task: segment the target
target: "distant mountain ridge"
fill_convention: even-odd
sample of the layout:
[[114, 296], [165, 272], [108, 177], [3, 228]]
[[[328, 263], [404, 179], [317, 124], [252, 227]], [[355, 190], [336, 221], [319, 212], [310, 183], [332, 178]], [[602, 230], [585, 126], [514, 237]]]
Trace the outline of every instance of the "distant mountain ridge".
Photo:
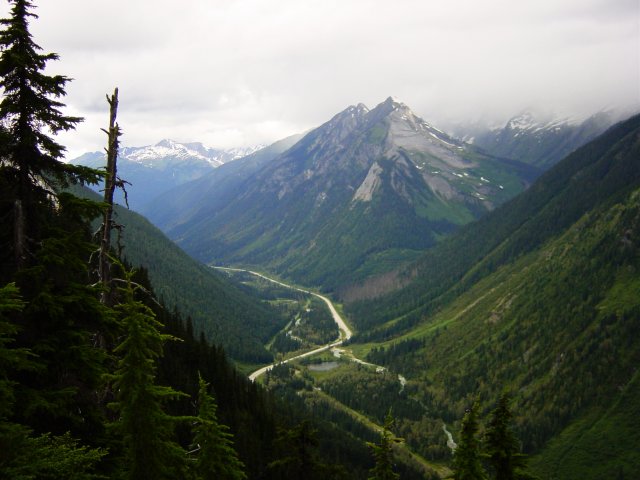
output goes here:
[[[154, 145], [139, 147], [122, 147], [118, 155], [118, 167], [119, 177], [131, 184], [127, 188], [129, 205], [136, 210], [155, 197], [178, 185], [198, 178], [223, 164], [253, 153], [261, 149], [262, 145], [244, 148], [220, 149], [207, 147], [198, 142], [182, 143], [166, 139]], [[106, 166], [106, 154], [102, 152], [91, 152], [74, 159], [71, 163], [97, 168]], [[115, 198], [118, 203], [124, 204], [124, 196], [119, 192]]]
[[[185, 186], [180, 185], [141, 206], [140, 212], [153, 220], [153, 224], [164, 231], [169, 230], [193, 215], [199, 211], [201, 215], [208, 208], [215, 209], [217, 205], [243, 188], [243, 184], [247, 178], [292, 146], [303, 137], [301, 133], [278, 141], [270, 145], [232, 162], [228, 162], [220, 167], [208, 172], [196, 180], [189, 182]], [[172, 200], [168, 204], [167, 199]], [[162, 204], [162, 208], [157, 207]]]
[[[371, 111], [363, 103], [349, 107], [306, 135], [282, 154], [257, 168], [240, 175], [233, 192], [225, 189], [223, 181], [211, 181], [206, 194], [190, 184], [179, 187], [168, 197], [155, 199], [144, 213], [159, 225], [189, 253], [204, 262], [257, 264], [264, 266], [307, 284], [332, 288], [349, 277], [368, 274], [367, 268], [387, 268], [386, 263], [410, 258], [459, 226], [476, 218], [523, 190], [538, 173], [537, 169], [523, 164], [491, 157], [427, 124], [405, 105], [390, 97]], [[196, 204], [184, 199], [198, 197], [201, 207], [185, 210], [174, 205]], [[221, 175], [227, 168], [226, 164], [215, 172]]]
[[218, 149], [207, 147], [198, 142], [185, 143], [181, 143], [168, 139], [164, 139], [156, 144], [142, 147], [123, 147], [119, 153], [119, 156], [128, 160], [151, 166], [158, 161], [167, 163], [172, 160], [179, 160], [200, 159], [216, 167], [228, 162], [255, 152], [263, 147], [262, 145], [253, 147], [225, 149]]
[[491, 128], [485, 127], [461, 127], [456, 132], [463, 140], [469, 141], [492, 155], [514, 159], [539, 167], [544, 170], [548, 169], [571, 152], [595, 138], [616, 122], [622, 119], [620, 114], [610, 111], [599, 112], [583, 120], [569, 118], [542, 116], [526, 111], [509, 119], [504, 126]]

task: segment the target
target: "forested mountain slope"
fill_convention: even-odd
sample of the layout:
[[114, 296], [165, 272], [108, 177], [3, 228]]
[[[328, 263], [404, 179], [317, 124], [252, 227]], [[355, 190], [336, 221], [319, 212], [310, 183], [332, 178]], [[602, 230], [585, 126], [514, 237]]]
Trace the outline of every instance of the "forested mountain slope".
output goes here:
[[[367, 304], [362, 310], [375, 323], [405, 314], [418, 315], [428, 309], [434, 299], [450, 289], [449, 298], [504, 263], [532, 250], [564, 230], [581, 216], [596, 206], [605, 202], [614, 202], [636, 187], [640, 179], [640, 167], [638, 163], [637, 130], [640, 124], [640, 116], [635, 116], [610, 129], [595, 140], [576, 151], [538, 179], [528, 190], [476, 222], [462, 228], [445, 242], [430, 250], [415, 264], [397, 273], [399, 277], [412, 280], [408, 287]], [[369, 296], [365, 284], [341, 292], [348, 303], [352, 303], [351, 312], [358, 316], [357, 298]], [[395, 289], [392, 282], [387, 290]]]
[[[628, 427], [637, 424], [639, 397], [637, 365], [640, 360], [640, 128], [640, 116], [621, 123], [560, 163], [522, 195], [429, 253], [416, 268], [414, 283], [404, 290], [375, 302], [350, 308], [359, 333], [351, 340], [363, 351], [370, 351], [368, 359], [406, 376], [416, 389], [414, 396], [424, 407], [426, 416], [450, 421], [461, 418], [476, 396], [488, 407], [505, 388], [513, 392], [518, 433], [527, 452], [536, 454], [533, 465], [542, 478], [632, 478], [640, 467], [638, 429]], [[416, 425], [406, 422], [405, 435], [415, 434]]]
[[257, 362], [269, 361], [272, 355], [263, 348], [266, 342], [283, 325], [279, 313], [258, 299], [249, 296], [232, 285], [212, 269], [205, 267], [187, 255], [147, 220], [133, 212], [118, 207], [118, 219], [126, 228], [123, 236], [124, 256], [135, 265], [146, 266], [155, 291], [168, 306], [177, 308], [184, 315], [192, 318], [196, 332], [203, 331], [208, 340], [223, 347], [233, 359]]
[[[122, 254], [134, 267], [143, 266], [147, 271], [155, 292], [169, 308], [179, 310], [182, 315], [192, 319], [196, 334], [203, 332], [208, 340], [223, 347], [232, 358], [259, 363], [269, 361], [273, 356], [264, 349], [264, 344], [281, 326], [280, 314], [258, 299], [251, 297], [238, 289], [213, 270], [194, 260], [167, 238], [161, 231], [140, 215], [121, 206], [116, 206], [116, 222], [122, 226], [121, 243], [124, 248]], [[81, 194], [96, 198], [94, 193], [84, 189]]]

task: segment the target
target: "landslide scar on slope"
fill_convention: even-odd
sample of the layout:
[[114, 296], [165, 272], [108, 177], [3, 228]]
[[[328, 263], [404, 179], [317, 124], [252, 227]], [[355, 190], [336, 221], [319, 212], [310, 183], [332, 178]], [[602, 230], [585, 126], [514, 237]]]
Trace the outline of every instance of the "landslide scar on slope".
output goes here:
[[383, 170], [377, 162], [374, 162], [370, 168], [364, 180], [354, 194], [353, 201], [357, 201], [358, 200], [367, 202], [371, 200], [373, 194], [382, 182], [380, 176]]

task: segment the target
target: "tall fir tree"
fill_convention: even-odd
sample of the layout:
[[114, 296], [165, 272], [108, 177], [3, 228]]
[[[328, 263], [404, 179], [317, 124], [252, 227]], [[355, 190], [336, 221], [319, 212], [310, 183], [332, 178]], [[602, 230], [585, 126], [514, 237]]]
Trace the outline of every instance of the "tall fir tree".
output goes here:
[[59, 99], [65, 95], [65, 88], [70, 78], [60, 75], [46, 75], [44, 71], [48, 61], [59, 59], [56, 53], [41, 54], [41, 48], [34, 42], [29, 29], [29, 20], [38, 16], [33, 13], [33, 4], [27, 0], [11, 0], [11, 17], [0, 20], [3, 29], [0, 33], [0, 86], [3, 96], [0, 105], [0, 122], [4, 127], [0, 184], [5, 193], [1, 196], [0, 215], [11, 218], [13, 238], [7, 243], [13, 255], [13, 267], [19, 269], [28, 263], [39, 240], [39, 224], [47, 218], [46, 212], [53, 206], [57, 187], [79, 182], [97, 183], [98, 175], [95, 170], [66, 164], [61, 160], [66, 149], [50, 136], [73, 129], [82, 118], [64, 115], [61, 110], [64, 105]]
[[[11, 314], [11, 324], [21, 326], [15, 335], [15, 347], [12, 352], [26, 351], [32, 354], [29, 368], [13, 368], [11, 394], [15, 398], [4, 426], [19, 426], [20, 434], [9, 443], [22, 451], [18, 457], [30, 464], [28, 472], [59, 468], [48, 461], [36, 468], [35, 457], [48, 458], [58, 453], [75, 451], [76, 437], [96, 441], [102, 438], [103, 416], [95, 394], [104, 371], [105, 352], [92, 346], [92, 333], [110, 323], [110, 314], [97, 301], [98, 290], [89, 285], [88, 258], [94, 247], [89, 241], [89, 219], [99, 212], [98, 204], [65, 193], [61, 188], [73, 183], [95, 183], [101, 174], [92, 169], [68, 165], [61, 161], [65, 149], [52, 138], [59, 132], [72, 129], [82, 119], [62, 114], [60, 98], [64, 96], [68, 77], [44, 74], [47, 63], [58, 58], [57, 54], [41, 54], [29, 31], [30, 20], [34, 19], [33, 4], [27, 0], [10, 0], [10, 16], [0, 21], [0, 91], [0, 221], [5, 228], [0, 230], [0, 283], [16, 282], [24, 306]], [[33, 448], [41, 449], [40, 453], [29, 460], [21, 454]]]
[[156, 319], [151, 309], [135, 298], [135, 287], [131, 279], [133, 272], [128, 272], [124, 287], [120, 289], [122, 303], [114, 307], [120, 312], [125, 334], [124, 341], [114, 349], [114, 353], [120, 356], [115, 373], [106, 377], [112, 381], [116, 401], [109, 405], [117, 412], [117, 418], [112, 427], [122, 438], [126, 459], [126, 478], [133, 480], [159, 480], [185, 477], [186, 453], [174, 440], [174, 432], [177, 421], [186, 420], [169, 415], [163, 408], [164, 401], [185, 395], [168, 387], [156, 385], [156, 363], [163, 351], [163, 343], [173, 337], [160, 333], [162, 326]]
[[454, 480], [485, 480], [487, 477], [481, 463], [481, 453], [480, 442], [478, 438], [479, 426], [477, 417], [478, 413], [479, 405], [478, 401], [475, 401], [472, 407], [466, 412], [462, 422], [460, 437], [457, 447], [454, 454]]
[[246, 478], [243, 463], [239, 460], [233, 445], [233, 437], [227, 426], [218, 422], [216, 401], [208, 392], [209, 385], [200, 376], [199, 381], [198, 406], [198, 417], [193, 429], [193, 448], [196, 454], [194, 469], [199, 480], [213, 479], [228, 480], [242, 480]]
[[385, 419], [383, 430], [381, 433], [380, 442], [376, 444], [369, 444], [373, 451], [375, 461], [375, 465], [370, 471], [371, 475], [368, 480], [394, 480], [399, 478], [399, 475], [393, 471], [393, 443], [397, 440], [391, 432], [395, 421], [390, 410]]
[[[17, 390], [18, 399], [16, 417], [40, 432], [64, 433], [68, 430], [85, 438], [96, 438], [103, 422], [101, 411], [96, 399], [96, 392], [100, 387], [106, 366], [106, 352], [93, 344], [94, 333], [98, 330], [113, 332], [113, 313], [98, 301], [99, 288], [87, 284], [89, 278], [88, 259], [95, 246], [88, 241], [88, 233], [74, 215], [68, 216], [74, 209], [75, 197], [66, 194], [59, 197], [65, 213], [58, 213], [56, 226], [50, 225], [46, 236], [41, 241], [32, 265], [19, 271], [15, 276], [25, 302], [25, 307], [16, 320], [22, 327], [17, 338], [19, 346], [28, 348], [36, 355], [40, 369], [20, 374], [20, 386]], [[85, 204], [79, 202], [78, 208], [83, 209]]]
[[533, 478], [524, 471], [526, 467], [526, 455], [522, 454], [520, 444], [512, 428], [512, 414], [510, 408], [510, 395], [505, 392], [500, 397], [497, 405], [490, 418], [485, 434], [485, 455], [493, 471], [495, 480], [517, 480]]

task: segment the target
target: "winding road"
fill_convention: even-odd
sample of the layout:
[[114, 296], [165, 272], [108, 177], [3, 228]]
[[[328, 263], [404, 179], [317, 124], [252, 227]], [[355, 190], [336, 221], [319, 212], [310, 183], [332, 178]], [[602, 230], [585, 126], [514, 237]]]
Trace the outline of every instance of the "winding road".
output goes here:
[[[316, 293], [281, 282], [254, 271], [243, 269], [224, 267], [212, 267], [221, 270], [248, 273], [284, 287], [315, 296], [326, 303], [339, 330], [339, 337], [335, 341], [285, 360], [268, 365], [257, 370], [249, 375], [249, 380], [254, 381], [275, 366], [313, 355], [339, 346], [352, 337], [352, 332], [335, 308], [332, 302], [326, 297]], [[410, 450], [405, 442], [397, 447], [405, 450], [411, 461], [416, 463], [420, 467], [425, 468], [425, 474], [435, 472], [442, 478], [449, 478], [452, 473], [448, 468], [432, 464]], [[375, 367], [378, 372], [385, 371], [386, 368], [366, 362], [351, 355], [347, 357], [354, 362]], [[451, 435], [443, 423], [443, 429], [447, 437], [447, 445], [453, 450], [456, 446]], [[364, 424], [370, 426], [379, 433], [384, 427], [366, 420]], [[406, 380], [404, 376], [397, 375], [401, 386], [400, 393], [404, 390]], [[338, 357], [345, 353], [345, 350], [336, 349]], [[349, 407], [340, 404], [345, 411], [352, 411]], [[362, 420], [360, 416], [356, 413], [354, 418]]]
[[225, 271], [243, 272], [248, 273], [284, 287], [312, 295], [324, 301], [329, 309], [334, 320], [337, 325], [340, 332], [339, 337], [335, 341], [312, 350], [295, 356], [285, 360], [265, 366], [255, 371], [249, 375], [249, 380], [254, 381], [258, 377], [270, 370], [277, 364], [282, 364], [313, 355], [330, 349], [340, 345], [345, 341], [352, 337], [352, 332], [335, 308], [332, 302], [326, 297], [316, 293], [290, 285], [281, 282], [254, 271], [244, 269], [221, 267], [213, 267], [213, 268]]

